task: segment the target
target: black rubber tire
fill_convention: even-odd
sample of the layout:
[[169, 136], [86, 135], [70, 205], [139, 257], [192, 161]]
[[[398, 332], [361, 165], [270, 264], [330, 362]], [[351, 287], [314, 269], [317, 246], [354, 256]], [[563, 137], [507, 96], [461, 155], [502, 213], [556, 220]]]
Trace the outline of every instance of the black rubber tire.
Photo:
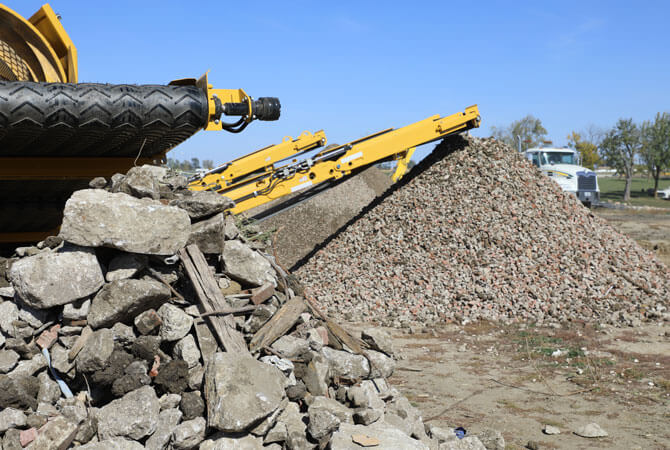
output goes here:
[[208, 116], [208, 107], [206, 95], [196, 87], [188, 86], [141, 85], [118, 85], [83, 83], [74, 84], [0, 81], [0, 156], [29, 157], [81, 156], [86, 157], [135, 157], [142, 146], [142, 157], [157, 155], [182, 142], [206, 125]]

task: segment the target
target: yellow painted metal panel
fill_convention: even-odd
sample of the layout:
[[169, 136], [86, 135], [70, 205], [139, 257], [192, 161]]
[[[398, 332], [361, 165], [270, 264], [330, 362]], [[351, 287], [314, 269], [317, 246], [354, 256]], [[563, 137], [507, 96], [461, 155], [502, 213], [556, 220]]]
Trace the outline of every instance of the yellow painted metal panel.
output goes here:
[[28, 21], [35, 26], [53, 49], [63, 68], [63, 75], [67, 82], [74, 83], [78, 82], [77, 52], [73, 42], [65, 30], [57, 16], [49, 4], [44, 4]]
[[[48, 38], [35, 25], [4, 5], [0, 5], [0, 39], [4, 41], [11, 46], [29, 67], [34, 76], [34, 81], [63, 82], [68, 81], [67, 72], [63, 64]], [[65, 33], [51, 8], [45, 5], [35, 15], [44, 15], [45, 20], [55, 20], [56, 25]]]

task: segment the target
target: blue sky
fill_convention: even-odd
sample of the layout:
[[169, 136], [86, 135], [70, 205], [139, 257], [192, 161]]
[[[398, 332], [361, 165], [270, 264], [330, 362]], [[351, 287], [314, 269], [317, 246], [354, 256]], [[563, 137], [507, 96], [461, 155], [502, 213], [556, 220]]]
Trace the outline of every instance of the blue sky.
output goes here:
[[[435, 114], [448, 115], [476, 103], [480, 108], [484, 126], [472, 134], [488, 137], [491, 126], [503, 126], [530, 113], [541, 119], [555, 145], [565, 145], [567, 133], [594, 125], [607, 128], [622, 116], [640, 121], [652, 118], [657, 111], [670, 110], [670, 34], [667, 30], [670, 2], [656, 1], [466, 2], [349, 1], [327, 2], [206, 1], [188, 2], [145, 0], [88, 1], [56, 0], [51, 2], [78, 49], [80, 81], [119, 83], [166, 83], [175, 78], [196, 77], [210, 69], [210, 82], [220, 88], [244, 88], [251, 96], [277, 96], [282, 102], [282, 118], [277, 122], [255, 122], [238, 136], [223, 132], [201, 132], [169, 153], [180, 160], [193, 157], [223, 162], [281, 140], [283, 136], [324, 129], [330, 143], [343, 143], [387, 127], [399, 127]], [[43, 3], [31, 0], [4, 0], [4, 4], [28, 17]], [[428, 149], [417, 152], [423, 157]]]

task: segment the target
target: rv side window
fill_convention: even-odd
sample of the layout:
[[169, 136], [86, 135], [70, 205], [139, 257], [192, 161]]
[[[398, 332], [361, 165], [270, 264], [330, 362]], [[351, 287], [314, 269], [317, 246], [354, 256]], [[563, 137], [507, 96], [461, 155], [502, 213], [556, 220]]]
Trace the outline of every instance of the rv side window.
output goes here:
[[532, 156], [532, 163], [538, 167], [540, 167], [540, 163], [538, 155], [538, 153], [533, 153]]

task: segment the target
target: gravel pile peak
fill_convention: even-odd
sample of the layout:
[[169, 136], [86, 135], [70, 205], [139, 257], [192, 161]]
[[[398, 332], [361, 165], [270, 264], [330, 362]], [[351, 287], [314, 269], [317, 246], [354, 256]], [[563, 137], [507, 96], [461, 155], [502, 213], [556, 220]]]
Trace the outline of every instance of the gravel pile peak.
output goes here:
[[541, 323], [554, 323], [577, 320], [630, 325], [644, 319], [668, 317], [667, 304], [670, 294], [669, 270], [650, 253], [616, 231], [538, 170], [513, 149], [497, 140], [455, 136], [445, 140], [401, 182], [375, 201], [368, 209], [323, 245], [297, 272], [320, 303], [332, 313], [354, 320], [378, 321], [386, 325], [401, 326], [409, 322], [431, 323], [483, 319], [508, 321], [525, 320]]

